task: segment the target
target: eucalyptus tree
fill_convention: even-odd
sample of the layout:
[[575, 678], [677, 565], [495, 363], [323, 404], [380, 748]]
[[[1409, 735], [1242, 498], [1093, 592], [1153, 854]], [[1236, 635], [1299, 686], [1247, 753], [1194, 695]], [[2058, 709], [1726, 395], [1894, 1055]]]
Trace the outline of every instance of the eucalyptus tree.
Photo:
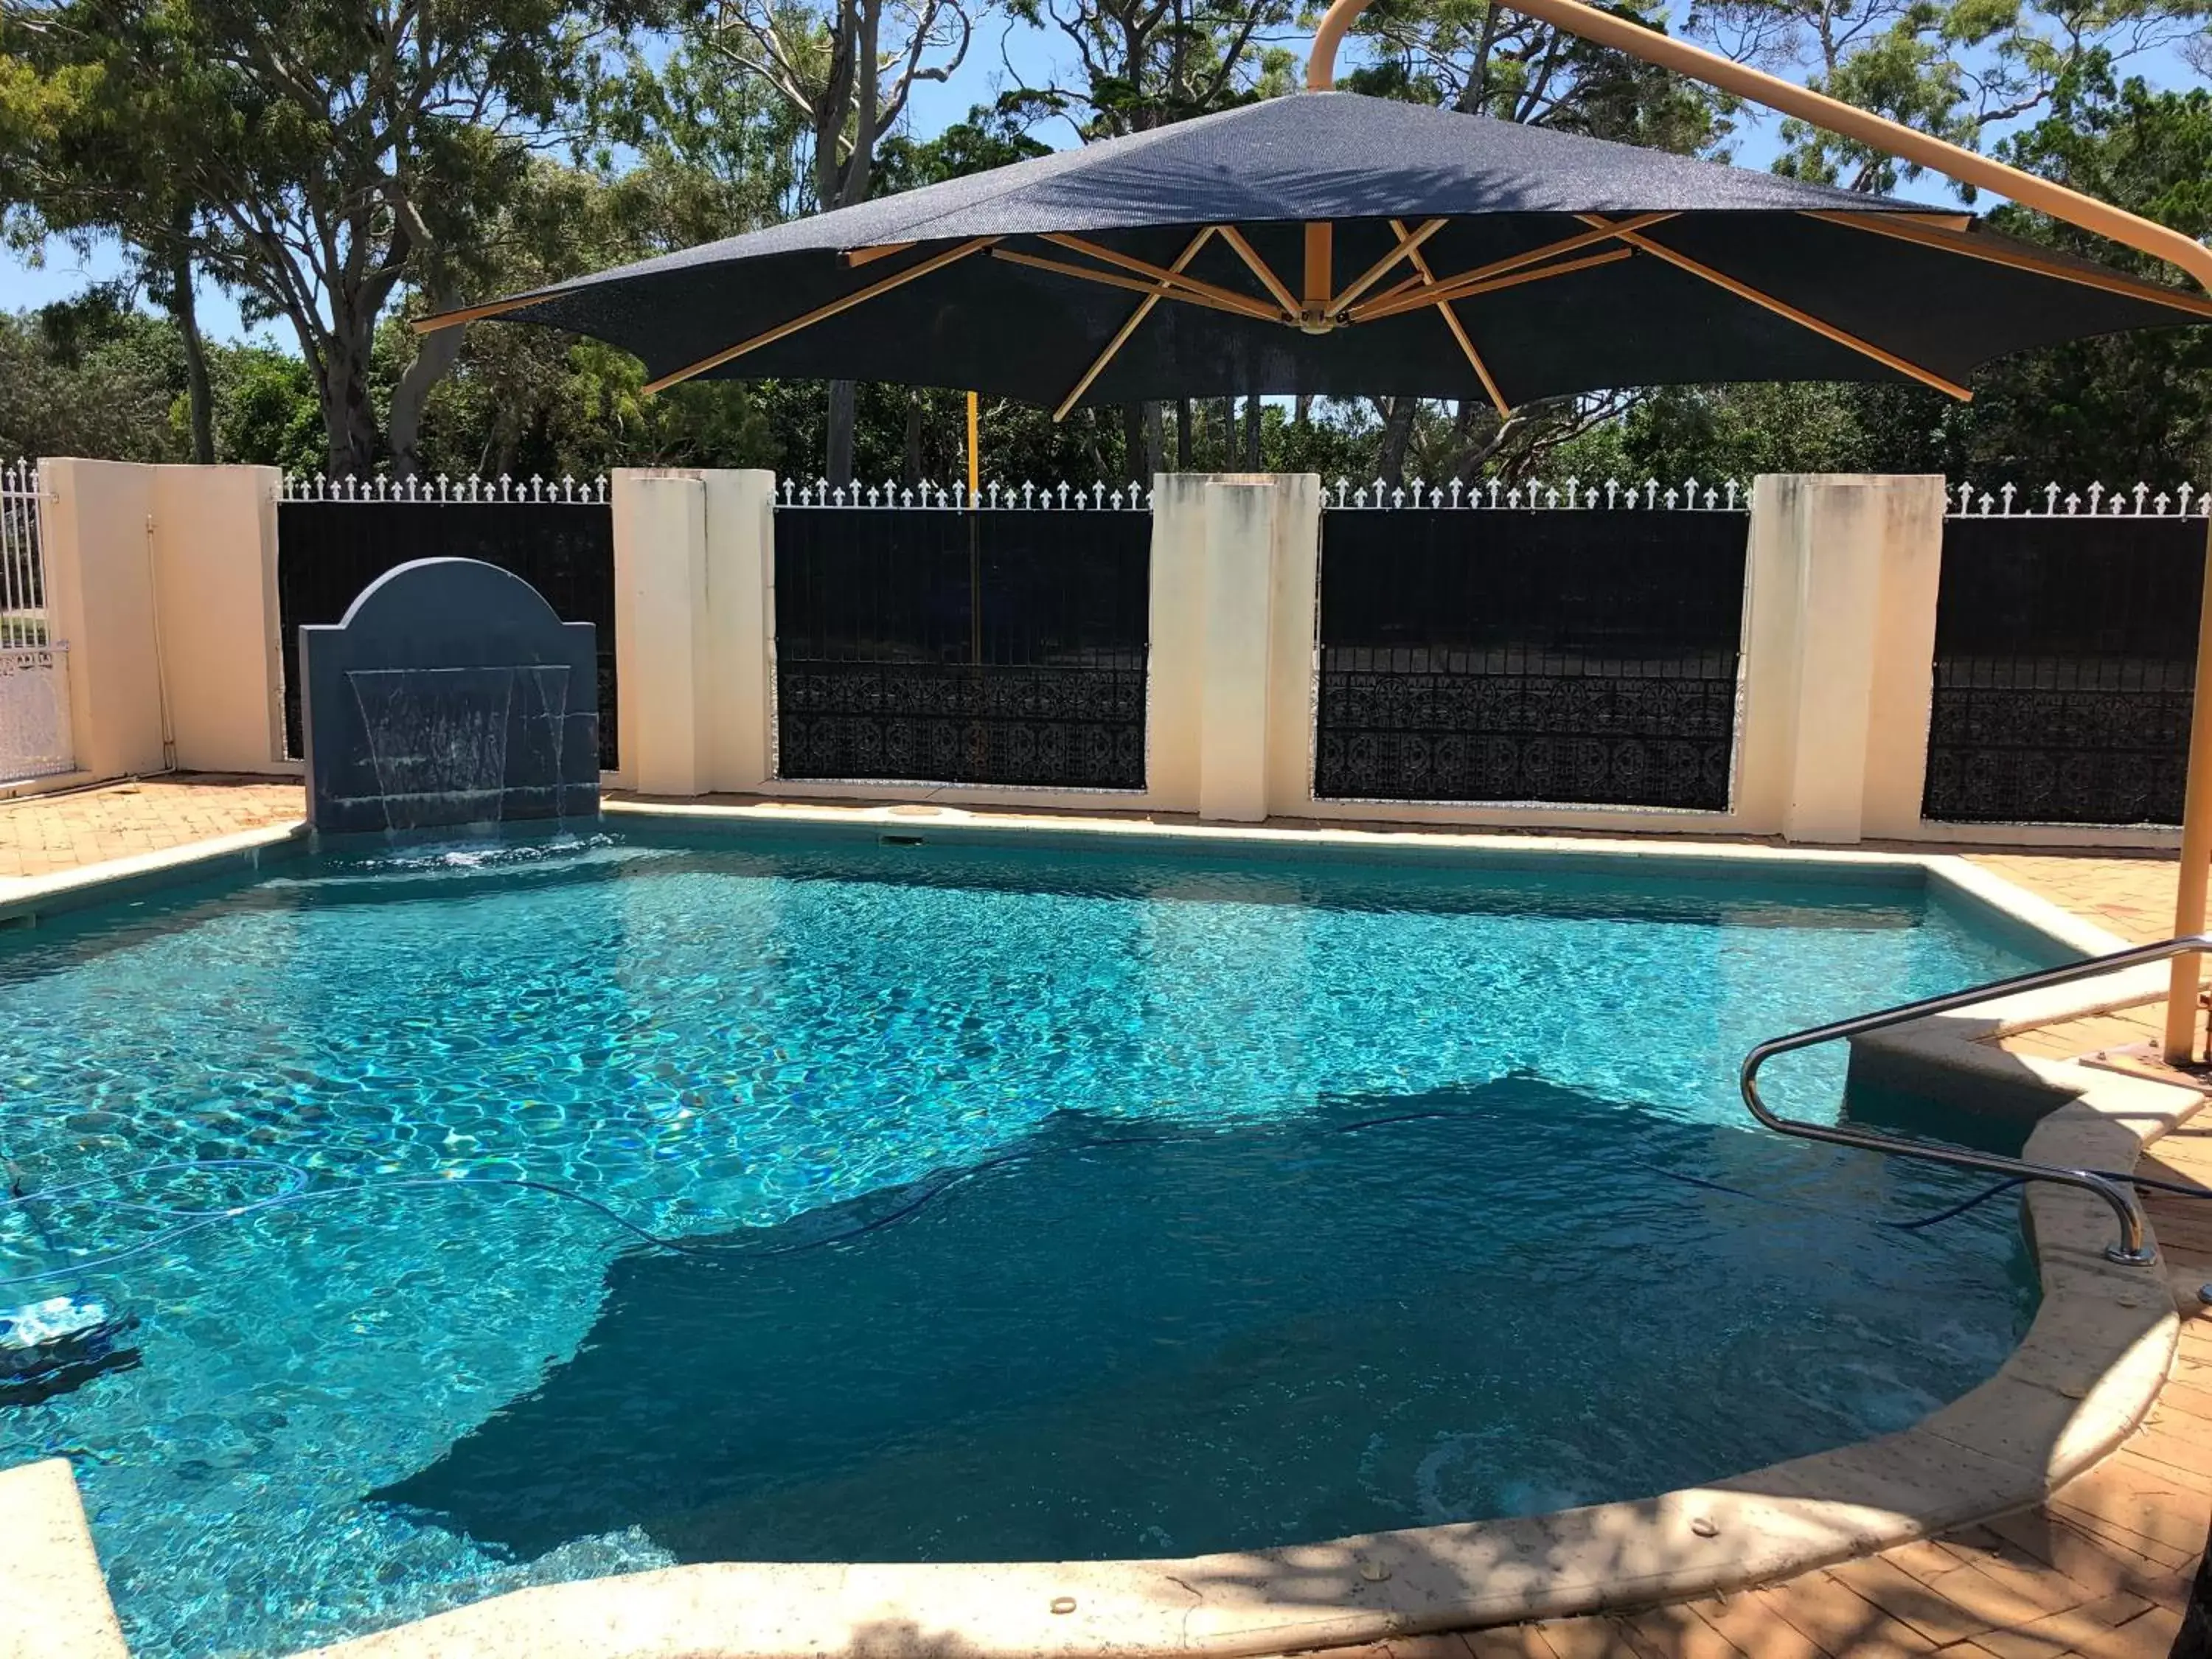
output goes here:
[[483, 275], [478, 242], [539, 149], [563, 143], [609, 47], [657, 15], [640, 9], [659, 0], [442, 0], [434, 7], [416, 0], [0, 0], [0, 191], [52, 224], [106, 228], [149, 254], [180, 248], [239, 299], [247, 321], [276, 320], [289, 327], [314, 380], [333, 472], [365, 473], [386, 448], [398, 473], [411, 470], [422, 404], [461, 346], [454, 331], [427, 337], [398, 368], [382, 420], [372, 368], [379, 322], [410, 289], [433, 307], [459, 301]]
[[[697, 38], [738, 70], [774, 93], [804, 125], [811, 146], [812, 205], [822, 211], [857, 204], [872, 194], [878, 145], [896, 126], [917, 84], [948, 80], [965, 58], [974, 36], [973, 0], [713, 0]], [[836, 483], [850, 480], [853, 459], [854, 383], [842, 380], [830, 383], [824, 472]]]
[[[1856, 105], [1975, 149], [2000, 141], [2059, 107], [2066, 88], [2082, 85], [2081, 76], [2116, 76], [2135, 63], [2195, 54], [2204, 73], [2212, 0], [1719, 0], [1705, 21], [1729, 54], [1759, 62]], [[1920, 170], [1861, 144], [1791, 120], [1781, 124], [1784, 150], [1778, 171], [1864, 191], [1891, 191]]]

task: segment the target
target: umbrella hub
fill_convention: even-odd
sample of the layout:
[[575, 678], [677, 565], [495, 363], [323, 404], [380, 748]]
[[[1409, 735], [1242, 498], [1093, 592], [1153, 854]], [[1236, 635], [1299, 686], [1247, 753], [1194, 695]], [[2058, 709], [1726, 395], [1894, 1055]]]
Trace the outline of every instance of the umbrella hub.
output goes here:
[[1329, 314], [1324, 306], [1310, 302], [1301, 308], [1297, 325], [1304, 334], [1320, 336], [1332, 332], [1341, 325], [1343, 319]]

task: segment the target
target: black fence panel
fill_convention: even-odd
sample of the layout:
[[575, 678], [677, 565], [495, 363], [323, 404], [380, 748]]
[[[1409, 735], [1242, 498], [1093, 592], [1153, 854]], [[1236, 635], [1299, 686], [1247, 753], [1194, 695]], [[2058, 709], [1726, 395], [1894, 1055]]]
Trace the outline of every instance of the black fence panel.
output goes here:
[[1726, 810], [1730, 797], [1748, 515], [1729, 511], [1579, 509], [1524, 510], [1332, 509], [1324, 514], [1316, 794], [1327, 799], [1548, 802]]
[[469, 557], [493, 564], [529, 580], [565, 622], [588, 622], [596, 625], [601, 763], [611, 771], [618, 764], [611, 507], [601, 502], [501, 501], [424, 503], [381, 501], [282, 501], [278, 507], [278, 584], [287, 755], [302, 753], [296, 631], [301, 624], [337, 623], [358, 594], [384, 572], [412, 560], [437, 556]]
[[1961, 516], [1945, 520], [1923, 816], [1933, 821], [2100, 823], [2178, 823], [2181, 812], [2208, 526], [2203, 517], [2087, 516]]
[[1143, 787], [1152, 516], [1147, 511], [785, 507], [776, 513], [775, 601], [778, 774], [785, 778], [956, 782], [1019, 787], [1135, 789]]

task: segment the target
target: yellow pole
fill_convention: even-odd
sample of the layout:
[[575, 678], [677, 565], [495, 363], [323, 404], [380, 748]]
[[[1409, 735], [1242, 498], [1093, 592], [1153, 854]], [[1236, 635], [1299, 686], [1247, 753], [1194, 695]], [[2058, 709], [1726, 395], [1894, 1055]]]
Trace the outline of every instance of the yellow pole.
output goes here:
[[[1575, 0], [1504, 0], [1513, 9], [1586, 40], [1697, 80], [1964, 183], [1985, 189], [2057, 218], [2166, 260], [2212, 289], [2212, 251], [2180, 232], [1909, 127]], [[1335, 53], [1348, 28], [1372, 0], [1334, 0], [1316, 29], [1306, 79], [1309, 90], [1332, 89]]]
[[[2207, 915], [2208, 876], [2212, 876], [2212, 519], [2208, 519], [2205, 582], [2201, 608], [2183, 817], [2183, 830], [2173, 935], [2178, 938], [2203, 932]], [[2165, 1059], [2172, 1065], [2193, 1061], [2202, 957], [2190, 955], [2175, 957], [2172, 963], [2163, 1047]]]
[[980, 486], [979, 416], [978, 394], [971, 390], [966, 395], [968, 490], [971, 506], [975, 502]]

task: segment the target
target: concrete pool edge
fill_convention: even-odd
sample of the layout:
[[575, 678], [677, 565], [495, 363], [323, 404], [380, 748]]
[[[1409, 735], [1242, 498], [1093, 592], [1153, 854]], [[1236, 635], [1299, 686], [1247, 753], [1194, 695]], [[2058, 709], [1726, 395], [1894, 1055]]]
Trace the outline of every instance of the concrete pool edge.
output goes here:
[[187, 884], [234, 871], [255, 872], [269, 859], [298, 854], [310, 846], [308, 828], [303, 820], [246, 830], [40, 877], [0, 878], [0, 927], [34, 925], [38, 919]]
[[[2093, 1198], [2068, 1189], [2037, 1188], [2027, 1210], [2045, 1300], [2023, 1343], [1988, 1382], [1904, 1432], [1656, 1498], [1510, 1520], [1406, 1530], [1273, 1550], [1171, 1561], [913, 1565], [710, 1564], [524, 1589], [317, 1651], [356, 1659], [428, 1656], [781, 1658], [784, 1656], [1257, 1655], [1661, 1603], [1783, 1578], [2035, 1503], [2115, 1449], [2142, 1420], [2171, 1365], [2179, 1326], [2162, 1273], [2105, 1262], [2112, 1218]], [[1747, 865], [1926, 883], [2077, 951], [2117, 949], [2120, 941], [1955, 857], [1938, 854], [1856, 852], [1501, 835], [1213, 828], [1060, 817], [988, 821], [956, 810], [672, 807], [610, 803], [618, 816], [845, 828], [854, 835], [927, 826], [947, 840], [1168, 838], [1222, 853], [1242, 848], [1381, 850], [1486, 864], [1665, 861], [1678, 869], [1744, 870]], [[1990, 1035], [2148, 1000], [2140, 973], [1904, 1029], [1893, 1057], [1954, 1084], [1979, 1079], [2013, 1099], [2061, 1097], [2029, 1137], [2031, 1158], [2122, 1170], [2202, 1103], [2195, 1092], [2077, 1066], [1996, 1054]], [[78, 905], [215, 872], [225, 859], [295, 839], [298, 829], [279, 827], [33, 884], [46, 896], [0, 889], [0, 917]], [[64, 1462], [5, 1472], [47, 1471], [29, 1520], [61, 1539], [73, 1521], [80, 1565], [96, 1565]], [[35, 1648], [0, 1637], [0, 1655], [88, 1652], [70, 1637]], [[102, 1594], [82, 1607], [86, 1635], [114, 1615]]]

